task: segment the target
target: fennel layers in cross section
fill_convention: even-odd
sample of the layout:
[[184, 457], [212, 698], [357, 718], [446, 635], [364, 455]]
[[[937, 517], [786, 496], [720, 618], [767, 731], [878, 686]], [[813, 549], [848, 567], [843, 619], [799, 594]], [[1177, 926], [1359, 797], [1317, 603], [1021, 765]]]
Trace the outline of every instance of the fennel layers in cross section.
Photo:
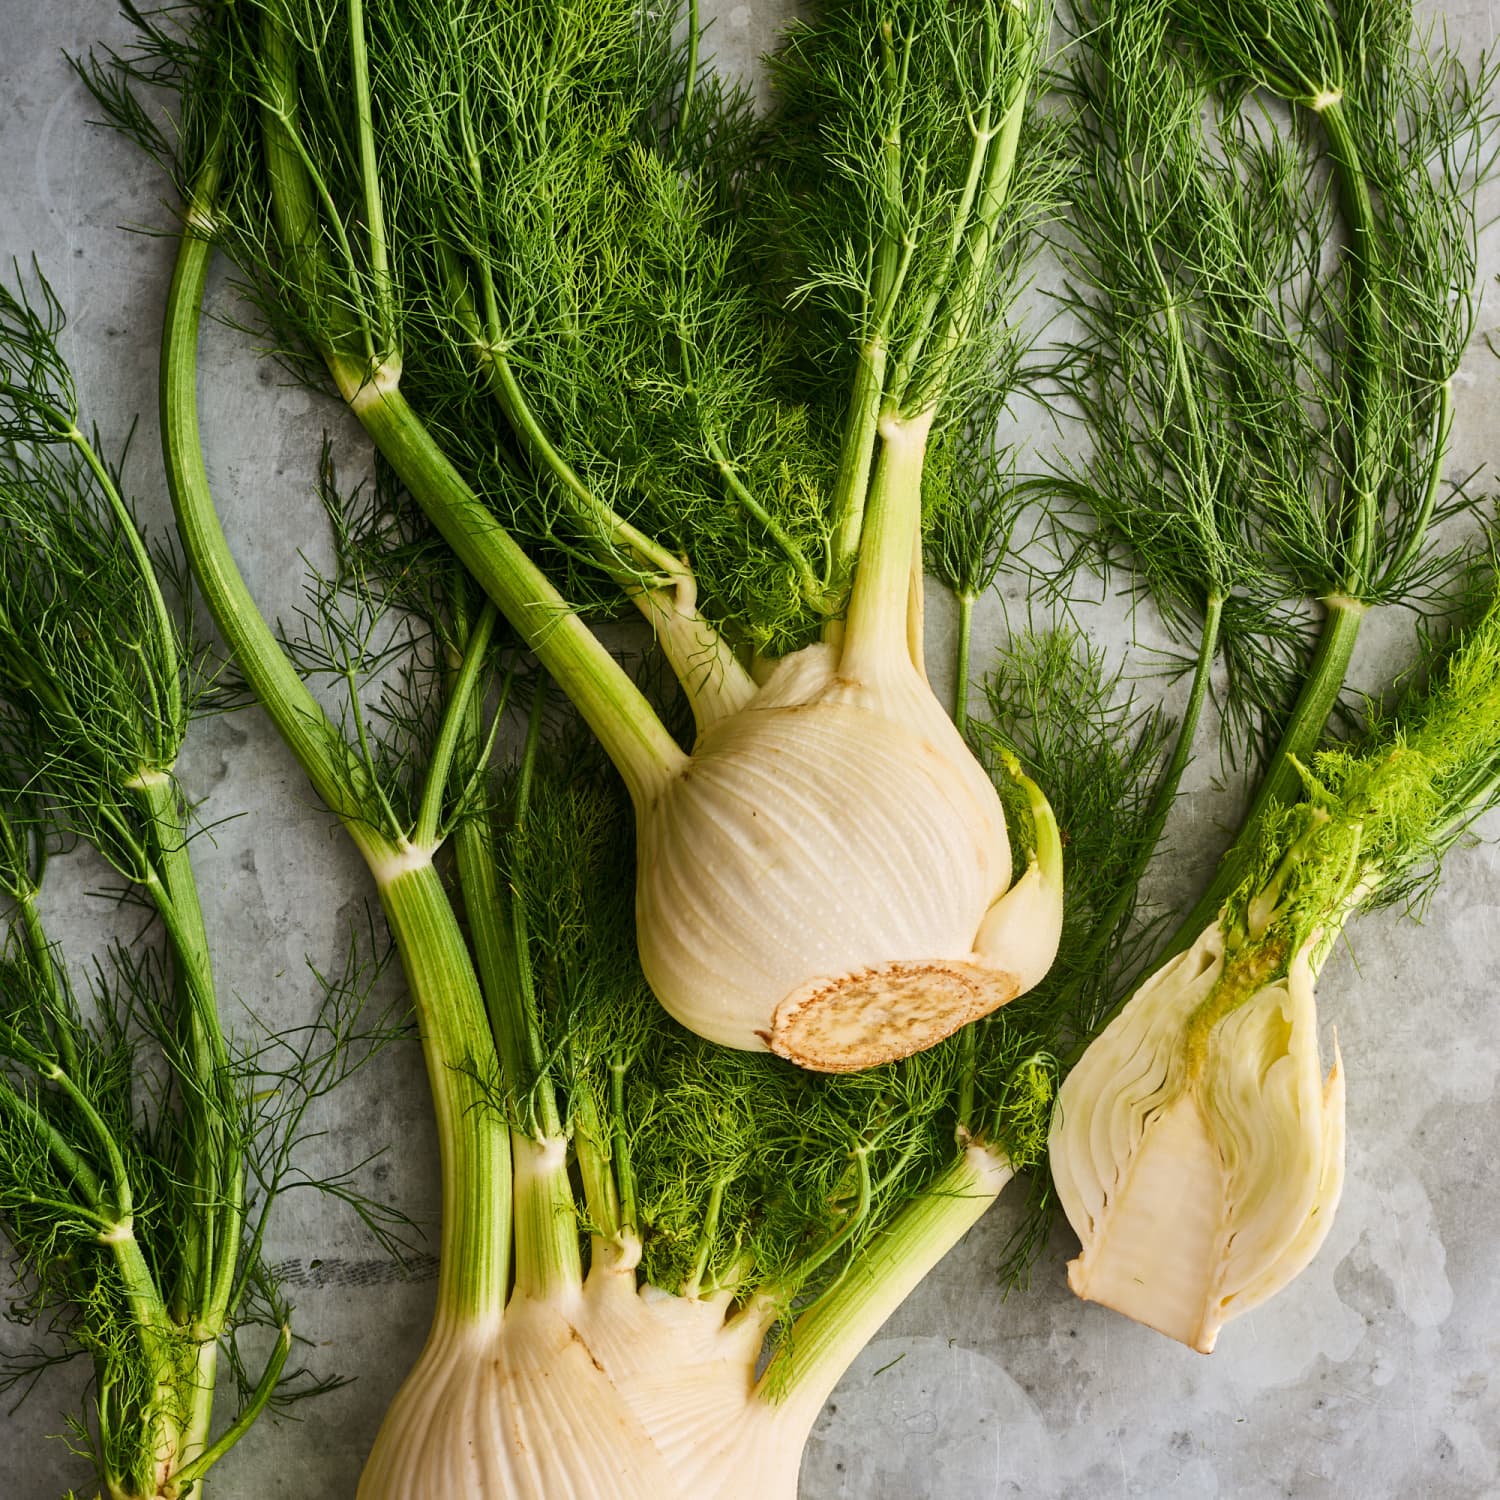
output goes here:
[[[288, 646], [271, 633], [233, 562], [208, 483], [196, 417], [196, 341], [211, 244], [190, 230], [183, 240], [168, 310], [162, 434], [179, 529], [203, 597], [261, 705], [368, 863], [400, 953], [421, 1031], [442, 1159], [443, 1219], [437, 1305], [426, 1348], [388, 1413], [360, 1486], [362, 1496], [556, 1498], [562, 1495], [791, 1497], [806, 1432], [837, 1378], [902, 1298], [993, 1201], [1015, 1169], [1036, 1162], [1053, 1093], [1051, 1010], [999, 1014], [919, 1055], [847, 1076], [814, 1076], [766, 1054], [721, 1048], [687, 1032], [646, 999], [631, 937], [629, 812], [597, 756], [545, 741], [544, 701], [535, 687], [522, 762], [498, 789], [486, 789], [485, 688], [496, 668], [494, 607], [475, 608], [470, 582], [397, 493], [377, 488], [370, 517], [328, 495], [341, 566], [317, 591], [314, 642]], [[308, 691], [298, 668], [317, 669], [319, 640], [325, 669], [353, 690], [341, 724]], [[420, 621], [415, 657], [365, 652], [385, 615]], [[451, 841], [465, 923], [433, 859]], [[399, 704], [362, 673], [401, 661]]]
[[[63, 313], [39, 273], [32, 288], [0, 289], [0, 860], [5, 939], [0, 961], [0, 1224], [25, 1279], [13, 1312], [41, 1330], [34, 1363], [6, 1370], [6, 1384], [30, 1380], [47, 1364], [83, 1354], [94, 1372], [89, 1404], [71, 1423], [74, 1444], [111, 1500], [180, 1500], [204, 1494], [205, 1477], [269, 1406], [311, 1390], [284, 1373], [291, 1345], [288, 1310], [260, 1250], [269, 1212], [307, 1105], [343, 1072], [343, 1064], [283, 1042], [243, 1054], [226, 1038], [189, 846], [193, 823], [175, 772], [184, 740], [209, 688], [111, 467], [81, 425], [73, 380], [57, 349]], [[118, 895], [145, 910], [151, 943], [115, 943], [81, 996], [45, 927], [50, 853], [80, 843], [97, 852], [123, 883]], [[213, 1406], [221, 1362], [232, 1370], [240, 1392], [234, 1419], [213, 1430]], [[237, 1340], [257, 1325], [273, 1330], [269, 1349], [253, 1357]]]
[[[1085, 168], [1078, 198], [1079, 280], [1072, 297], [1087, 331], [1074, 390], [1094, 441], [1090, 462], [1062, 481], [1098, 524], [1084, 542], [1132, 567], [1172, 629], [1197, 634], [1199, 681], [1207, 651], [1223, 661], [1228, 740], [1263, 739], [1271, 753], [1237, 837], [1210, 885], [1125, 1006], [1074, 1067], [1054, 1118], [1052, 1156], [1057, 1192], [1085, 1246], [1069, 1273], [1073, 1287], [1206, 1351], [1224, 1319], [1271, 1296], [1307, 1263], [1330, 1226], [1343, 1172], [1343, 1080], [1338, 1062], [1325, 1079], [1318, 1056], [1313, 980], [1339, 926], [1385, 877], [1338, 864], [1340, 828], [1309, 832], [1274, 880], [1255, 864], [1286, 830], [1286, 811], [1337, 706], [1361, 620], [1370, 605], [1397, 601], [1428, 609], [1465, 583], [1466, 550], [1434, 543], [1437, 523], [1472, 506], [1463, 492], [1440, 499], [1453, 415], [1452, 382], [1473, 322], [1474, 198], [1492, 118], [1486, 69], [1473, 79], [1393, 2], [1335, 15], [1320, 2], [1164, 7], [1127, 2], [1085, 14], [1072, 80]], [[1286, 880], [1330, 898], [1296, 933], [1273, 919]], [[1299, 601], [1321, 599], [1326, 619], [1309, 659], [1300, 643]], [[1101, 989], [1085, 1038], [1108, 1018], [1111, 994]]]
[[[335, 386], [438, 530], [577, 706], [627, 783], [638, 823], [638, 947], [651, 989], [676, 1018], [706, 1038], [829, 1071], [855, 1070], [920, 1050], [1034, 985], [1054, 957], [1060, 916], [1059, 870], [1042, 869], [1009, 907], [1012, 859], [1000, 800], [927, 686], [922, 661], [921, 485], [930, 439], [999, 377], [1007, 290], [1048, 172], [1029, 163], [1028, 107], [1050, 16], [1041, 1], [823, 5], [791, 29], [772, 66], [780, 102], [763, 123], [700, 62], [697, 7], [676, 46], [677, 9], [627, 1], [505, 9], [262, 0], [206, 11], [182, 33], [148, 21], [138, 56], [100, 61], [92, 82], [118, 123], [172, 162], [189, 214], [236, 258], [274, 330], [309, 381]], [[581, 610], [639, 610], [692, 707], [696, 738], [686, 751], [585, 623]], [[182, 85], [180, 120], [162, 128], [129, 90], [132, 77]]]
[[1493, 606], [1435, 669], [1433, 683], [1372, 726], [1363, 744], [1320, 753], [1304, 774], [1304, 801], [1265, 820], [1251, 871], [1201, 937], [1144, 983], [1073, 1068], [1059, 1092], [1048, 1148], [1054, 1184], [1083, 1249], [1068, 1269], [1072, 1289], [1206, 1353], [1224, 1322], [1266, 1301], [1309, 1263], [1331, 1227], [1343, 1179], [1344, 1091], [1339, 1058], [1325, 1080], [1319, 1064], [1313, 983], [1348, 919], [1434, 878], [1436, 861], [1500, 795], [1500, 614]]

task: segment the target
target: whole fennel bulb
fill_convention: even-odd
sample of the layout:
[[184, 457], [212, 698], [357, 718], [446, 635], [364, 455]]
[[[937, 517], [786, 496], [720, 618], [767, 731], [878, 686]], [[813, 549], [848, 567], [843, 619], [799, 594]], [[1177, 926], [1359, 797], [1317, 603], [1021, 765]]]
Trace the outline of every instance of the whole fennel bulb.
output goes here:
[[637, 934], [643, 969], [656, 995], [677, 1019], [708, 1039], [742, 1048], [768, 1047], [805, 1066], [833, 1072], [868, 1066], [922, 1049], [1029, 988], [1046, 972], [1056, 951], [1061, 917], [1060, 850], [1046, 805], [1038, 799], [1044, 848], [1013, 888], [1006, 820], [995, 788], [904, 651], [860, 677], [847, 668], [848, 652], [821, 642], [782, 660], [744, 708], [707, 725], [681, 773], [638, 810]]

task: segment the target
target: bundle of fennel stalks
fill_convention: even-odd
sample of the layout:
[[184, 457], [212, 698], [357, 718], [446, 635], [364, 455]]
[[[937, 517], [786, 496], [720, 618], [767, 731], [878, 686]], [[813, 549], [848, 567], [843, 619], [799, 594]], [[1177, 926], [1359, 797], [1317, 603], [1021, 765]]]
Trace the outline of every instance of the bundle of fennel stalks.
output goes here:
[[[981, 841], [962, 913], [936, 912], [909, 949], [840, 959], [857, 977], [882, 966], [900, 1016], [940, 978], [950, 985], [920, 1045], [1009, 991], [993, 1019], [907, 1061], [823, 1081], [723, 1041], [840, 1069], [886, 1059], [864, 989], [827, 1024], [777, 967], [724, 1018], [698, 1011], [747, 961], [746, 936], [718, 968], [691, 949], [676, 903], [727, 899], [699, 886], [746, 837], [696, 834], [701, 808], [653, 824], [653, 782], [683, 728], [636, 698], [502, 544], [494, 516], [537, 549], [569, 598], [598, 613], [627, 604], [649, 617], [704, 732], [743, 713], [772, 658], [807, 649], [776, 707], [826, 702], [830, 676], [871, 690], [857, 710], [904, 725], [930, 712], [908, 644], [920, 626], [906, 513], [906, 562], [881, 531], [929, 442], [925, 483], [935, 570], [972, 606], [1011, 516], [975, 436], [1005, 393], [1005, 321], [1028, 209], [1050, 201], [1052, 146], [1018, 125], [1036, 76], [1037, 35], [1013, 7], [975, 7], [976, 23], [908, 6], [894, 27], [807, 33], [786, 67], [786, 139], [812, 115], [835, 144], [882, 143], [846, 176], [756, 138], [686, 50], [590, 11], [515, 35], [444, 14], [383, 31], [380, 7], [329, 7], [330, 26], [247, 6], [213, 13], [192, 49], [162, 33], [157, 82], [190, 79], [178, 179], [194, 196], [169, 313], [163, 420], [179, 525], [205, 599], [251, 687], [374, 871], [422, 1018], [446, 1156], [441, 1308], [422, 1366], [386, 1426], [362, 1494], [467, 1493], [475, 1447], [517, 1493], [792, 1493], [801, 1441], [831, 1383], [909, 1287], [1039, 1148], [1060, 1054], [1104, 1017], [1108, 981], [1147, 955], [1117, 949], [1137, 877], [1176, 790], [1189, 738], [1114, 711], [1108, 676], [1048, 636], [1018, 647], [997, 686], [987, 762], [1005, 792], [1020, 895], [1054, 880], [1046, 794], [1064, 824], [1075, 864], [1061, 969], [1028, 1005], [1003, 903], [1010, 863]], [[244, 481], [199, 467], [194, 348], [210, 231], [223, 234], [301, 377], [319, 384], [321, 360], [401, 479], [354, 496], [324, 473], [337, 555], [284, 647], [227, 566], [214, 506], [237, 531]], [[1296, 537], [1304, 570], [1237, 575], [1245, 538], [1212, 537], [1207, 568], [1183, 540], [1131, 520], [1131, 490], [1064, 475], [1096, 513], [1101, 536], [1157, 590], [1164, 561], [1205, 594], [1187, 727], [1194, 727], [1222, 628], [1231, 706], [1272, 741], [1285, 713], [1286, 599], [1329, 592], [1305, 525]], [[634, 802], [638, 838], [671, 893], [635, 912], [652, 989], [708, 1046], [665, 1021], [632, 969], [627, 832], [598, 760], [559, 719], [516, 636], [535, 649], [605, 742]], [[1392, 826], [1406, 856], [1432, 852], [1488, 793], [1480, 747], [1461, 741], [1456, 768], [1435, 757], [1430, 805], [1405, 786]], [[1417, 391], [1380, 392], [1404, 472], [1381, 496], [1400, 517], [1426, 504], [1421, 440], [1441, 459], [1448, 437], [1434, 378], [1401, 360]], [[866, 909], [892, 877], [874, 772], [856, 784], [851, 848], [782, 896], [786, 913], [849, 881]], [[1309, 830], [1277, 813], [1245, 839], [1246, 907], [1280, 913], [1288, 848], [1307, 855]], [[489, 98], [490, 117], [468, 118], [465, 88], [516, 58], [557, 70], [546, 103]], [[1341, 829], [1365, 790], [1359, 767], [1309, 767], [1319, 819]], [[501, 702], [526, 725], [518, 763], [490, 778], [482, 770]], [[1109, 461], [1108, 388], [1087, 372], [1070, 377]], [[1427, 557], [1408, 524], [1368, 583], [1399, 598], [1392, 561]], [[743, 210], [737, 151], [766, 162], [772, 190]], [[509, 630], [427, 531], [435, 521], [509, 617]], [[759, 275], [781, 304], [744, 306], [743, 259], [771, 246]], [[502, 1375], [518, 1391], [561, 1376], [576, 1410], [493, 1390]], [[977, 786], [955, 827], [1000, 826]], [[1372, 880], [1346, 851], [1333, 903]], [[643, 1436], [593, 1445], [604, 1412]], [[934, 894], [897, 861], [902, 906]], [[1247, 483], [1215, 435], [1216, 483]], [[855, 771], [835, 721], [824, 764]], [[674, 870], [682, 824], [708, 848]], [[149, 119], [115, 91], [115, 116], [143, 134]], [[827, 823], [800, 804], [775, 837]], [[752, 1386], [761, 1338], [780, 1326], [771, 1364]], [[450, 843], [455, 885], [445, 890], [430, 855]], [[1340, 390], [1356, 425], [1377, 399]], [[1234, 931], [1261, 939], [1269, 924], [1236, 913]], [[549, 219], [547, 187], [578, 195]], [[320, 516], [303, 508], [291, 532], [309, 538]], [[785, 772], [751, 811], [774, 813]], [[898, 769], [899, 812], [921, 802]], [[319, 708], [298, 679], [333, 685]], [[1012, 773], [1012, 743], [1041, 790]], [[1165, 588], [1169, 619], [1195, 619]], [[1243, 399], [1255, 369], [1226, 382]]]

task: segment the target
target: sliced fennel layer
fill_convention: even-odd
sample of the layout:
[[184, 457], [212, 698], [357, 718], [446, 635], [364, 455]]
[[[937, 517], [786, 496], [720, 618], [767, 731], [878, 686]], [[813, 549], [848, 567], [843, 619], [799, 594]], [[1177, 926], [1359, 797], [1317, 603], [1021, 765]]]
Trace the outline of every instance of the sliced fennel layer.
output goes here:
[[1285, 979], [1266, 985], [1199, 1037], [1192, 1024], [1224, 973], [1224, 937], [1217, 922], [1146, 981], [1086, 1053], [1060, 1089], [1049, 1146], [1053, 1181], [1083, 1250], [1068, 1268], [1071, 1289], [1205, 1353], [1212, 1350], [1222, 1324], [1266, 1300], [1306, 1267], [1330, 1230], [1343, 1181], [1345, 1096], [1339, 1054], [1325, 1079], [1319, 1057], [1313, 975], [1307, 947], [1294, 956]]

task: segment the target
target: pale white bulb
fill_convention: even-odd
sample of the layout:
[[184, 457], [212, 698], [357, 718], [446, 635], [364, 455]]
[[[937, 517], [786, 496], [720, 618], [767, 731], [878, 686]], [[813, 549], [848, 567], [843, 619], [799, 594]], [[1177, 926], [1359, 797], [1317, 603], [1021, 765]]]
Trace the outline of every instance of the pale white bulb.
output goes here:
[[905, 659], [884, 665], [876, 682], [844, 676], [836, 647], [817, 643], [783, 660], [745, 706], [707, 725], [683, 770], [638, 810], [637, 934], [643, 970], [657, 997], [681, 1023], [712, 1041], [739, 1048], [773, 1050], [806, 1067], [836, 1072], [866, 1067], [918, 1051], [1012, 999], [1046, 972], [1062, 921], [1057, 873], [1018, 883], [1014, 911], [1002, 921], [1013, 866], [1005, 818], [996, 790], [918, 671]]
[[1224, 972], [1224, 938], [1217, 924], [1145, 982], [1070, 1073], [1059, 1092], [1049, 1142], [1050, 1164], [1060, 1201], [1083, 1247], [1068, 1269], [1072, 1289], [1203, 1352], [1211, 1351], [1222, 1324], [1268, 1299], [1306, 1267], [1330, 1230], [1343, 1181], [1345, 1092], [1336, 1041], [1333, 1066], [1325, 1079], [1319, 1056], [1313, 974], [1308, 947], [1295, 954], [1285, 979], [1265, 986], [1213, 1025], [1204, 1043], [1187, 1025]]

